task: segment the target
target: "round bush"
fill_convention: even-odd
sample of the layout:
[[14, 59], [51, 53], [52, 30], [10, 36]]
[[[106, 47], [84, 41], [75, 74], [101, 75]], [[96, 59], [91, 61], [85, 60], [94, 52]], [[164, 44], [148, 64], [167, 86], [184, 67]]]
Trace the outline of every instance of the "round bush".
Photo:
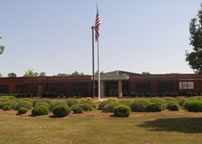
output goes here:
[[111, 102], [107, 104], [103, 107], [103, 112], [113, 112], [114, 108], [114, 107], [120, 105], [116, 102]]
[[54, 107], [58, 106], [59, 105], [66, 105], [65, 101], [52, 101], [49, 105], [49, 110], [52, 111]]
[[103, 110], [104, 106], [111, 102], [111, 100], [105, 100], [101, 102], [98, 107], [99, 110]]
[[3, 108], [4, 111], [8, 111], [12, 109], [13, 108], [9, 105], [5, 105]]
[[189, 101], [185, 103], [185, 107], [188, 111], [193, 112], [202, 112], [202, 101], [194, 100], [196, 101]]
[[66, 100], [66, 104], [70, 107], [79, 103], [80, 102], [76, 99], [70, 98]]
[[131, 110], [134, 112], [145, 112], [147, 107], [150, 103], [148, 100], [143, 100], [139, 99], [141, 100], [134, 100], [131, 105]]
[[31, 109], [32, 107], [32, 103], [28, 101], [26, 101], [20, 100], [17, 105], [15, 109], [17, 110], [21, 107], [26, 107], [24, 108]]
[[158, 103], [162, 105], [162, 110], [165, 109], [166, 109], [166, 105], [167, 103], [165, 99], [156, 97], [155, 98], [151, 98], [151, 103]]
[[71, 107], [71, 111], [72, 110], [74, 114], [79, 114], [83, 113], [83, 110], [81, 106], [79, 105], [74, 105]]
[[130, 100], [126, 100], [122, 99], [124, 100], [119, 100], [120, 105], [121, 104], [126, 105], [130, 107], [132, 106], [130, 105], [134, 102]]
[[176, 98], [177, 100], [179, 105], [182, 106], [183, 106], [187, 99], [188, 98], [182, 97], [178, 97]]
[[93, 106], [87, 103], [82, 103], [78, 105], [85, 111], [93, 111], [94, 110]]
[[121, 117], [128, 117], [130, 115], [131, 111], [130, 107], [126, 105], [117, 105], [119, 106], [115, 106], [114, 109], [114, 116]]
[[49, 107], [49, 104], [45, 102], [38, 102], [34, 105], [36, 106], [43, 105], [44, 106]]
[[163, 110], [163, 105], [159, 103], [152, 103], [148, 105], [146, 109], [147, 112], [159, 112]]
[[[44, 98], [40, 99], [35, 99], [33, 102], [33, 106], [35, 106], [39, 104], [40, 103], [41, 104], [49, 105], [51, 103], [50, 99]], [[46, 103], [47, 104], [45, 104], [45, 103]]]
[[47, 106], [39, 105], [40, 106], [35, 106], [32, 110], [32, 116], [44, 115], [48, 115], [49, 111], [48, 107]]
[[115, 97], [111, 97], [107, 99], [110, 101], [118, 102], [117, 101], [119, 100]]
[[179, 104], [175, 103], [170, 103], [167, 107], [168, 110], [173, 111], [179, 111], [180, 107]]
[[69, 115], [70, 111], [71, 113], [71, 108], [70, 110], [69, 106], [65, 105], [59, 105], [55, 107], [54, 107], [52, 111], [54, 115], [54, 116], [59, 117], [64, 117], [68, 115]]
[[80, 104], [87, 104], [91, 105], [94, 109], [97, 109], [97, 106], [94, 102], [90, 101], [81, 101]]
[[17, 114], [20, 115], [20, 114], [24, 114], [28, 111], [27, 108], [23, 107], [20, 107], [18, 110]]

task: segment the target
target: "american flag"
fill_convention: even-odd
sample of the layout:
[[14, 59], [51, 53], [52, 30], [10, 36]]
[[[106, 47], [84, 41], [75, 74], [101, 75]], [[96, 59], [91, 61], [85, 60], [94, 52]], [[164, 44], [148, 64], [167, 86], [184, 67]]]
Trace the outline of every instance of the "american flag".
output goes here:
[[96, 41], [98, 41], [99, 35], [99, 26], [101, 23], [101, 19], [98, 12], [98, 8], [97, 6], [97, 11], [95, 25], [94, 29], [95, 31], [95, 35]]

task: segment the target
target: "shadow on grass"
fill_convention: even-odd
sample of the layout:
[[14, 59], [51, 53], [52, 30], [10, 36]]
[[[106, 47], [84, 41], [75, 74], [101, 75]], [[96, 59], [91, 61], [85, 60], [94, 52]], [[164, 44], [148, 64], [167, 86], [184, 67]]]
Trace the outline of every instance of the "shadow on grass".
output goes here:
[[151, 121], [147, 121], [142, 124], [138, 125], [140, 127], [148, 128], [152, 128], [151, 131], [162, 131], [175, 132], [192, 133], [202, 133], [202, 118], [168, 118], [166, 119], [159, 119]]

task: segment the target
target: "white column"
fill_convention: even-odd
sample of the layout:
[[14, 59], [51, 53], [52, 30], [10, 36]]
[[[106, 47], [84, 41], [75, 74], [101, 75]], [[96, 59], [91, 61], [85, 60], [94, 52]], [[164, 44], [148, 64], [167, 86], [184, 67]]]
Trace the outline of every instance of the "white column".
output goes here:
[[122, 97], [123, 96], [122, 87], [122, 81], [120, 79], [118, 82], [118, 97]]

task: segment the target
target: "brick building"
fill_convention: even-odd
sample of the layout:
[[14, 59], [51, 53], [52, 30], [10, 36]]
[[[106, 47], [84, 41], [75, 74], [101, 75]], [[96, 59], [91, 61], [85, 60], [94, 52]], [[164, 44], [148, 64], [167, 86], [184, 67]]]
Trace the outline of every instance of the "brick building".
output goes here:
[[[179, 93], [177, 94], [193, 93], [197, 94], [202, 93], [202, 75], [192, 74], [147, 74], [145, 75], [134, 73], [122, 71], [115, 71], [109, 72], [101, 76], [101, 96], [116, 96], [120, 97], [133, 95], [136, 94], [152, 94], [156, 95], [162, 93]], [[8, 78], [0, 78], [0, 93], [31, 93], [35, 96], [42, 96], [45, 92], [55, 93], [60, 95], [64, 95], [68, 97], [71, 96], [77, 96], [81, 97], [86, 96], [92, 96], [92, 76], [64, 76], [60, 77], [54, 76], [52, 77], [38, 77], [30, 78], [26, 77]], [[97, 90], [97, 81], [96, 83], [96, 92]]]

